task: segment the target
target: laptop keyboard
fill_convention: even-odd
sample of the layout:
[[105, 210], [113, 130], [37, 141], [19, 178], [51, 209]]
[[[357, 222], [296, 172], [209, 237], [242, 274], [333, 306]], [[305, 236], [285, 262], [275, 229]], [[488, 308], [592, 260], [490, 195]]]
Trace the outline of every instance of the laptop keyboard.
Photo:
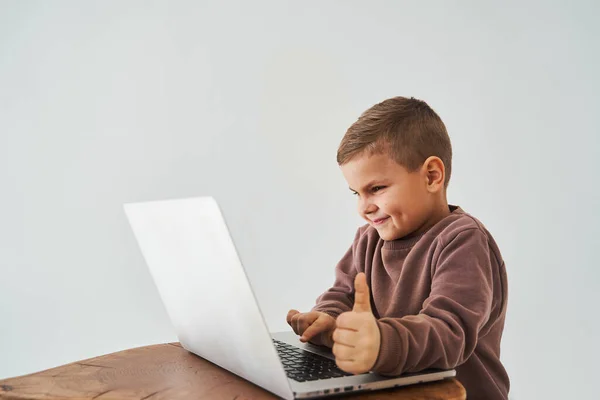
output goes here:
[[339, 369], [333, 360], [317, 354], [309, 352], [283, 342], [273, 339], [274, 343], [287, 375], [290, 378], [300, 382], [340, 377], [353, 375]]

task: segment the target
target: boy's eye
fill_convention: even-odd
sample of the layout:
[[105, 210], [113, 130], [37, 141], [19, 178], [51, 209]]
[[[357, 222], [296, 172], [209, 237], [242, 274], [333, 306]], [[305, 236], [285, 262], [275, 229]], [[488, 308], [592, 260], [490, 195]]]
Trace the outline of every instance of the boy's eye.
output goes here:
[[372, 187], [371, 191], [374, 193], [379, 191], [385, 188], [385, 186], [375, 186], [373, 187]]
[[351, 191], [352, 195], [357, 196], [358, 196], [358, 193], [355, 191]]

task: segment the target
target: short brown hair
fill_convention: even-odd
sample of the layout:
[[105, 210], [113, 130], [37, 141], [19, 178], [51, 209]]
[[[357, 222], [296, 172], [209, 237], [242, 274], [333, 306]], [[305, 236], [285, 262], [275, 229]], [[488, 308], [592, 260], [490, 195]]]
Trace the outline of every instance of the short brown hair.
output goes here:
[[394, 97], [377, 104], [365, 111], [353, 125], [348, 129], [339, 146], [337, 154], [337, 163], [342, 166], [352, 158], [365, 150], [372, 154], [388, 152], [395, 161], [412, 172], [417, 170], [429, 156], [438, 156], [444, 164], [446, 173], [445, 182], [446, 188], [450, 179], [452, 154], [451, 143], [445, 126], [441, 119], [426, 102], [414, 98]]

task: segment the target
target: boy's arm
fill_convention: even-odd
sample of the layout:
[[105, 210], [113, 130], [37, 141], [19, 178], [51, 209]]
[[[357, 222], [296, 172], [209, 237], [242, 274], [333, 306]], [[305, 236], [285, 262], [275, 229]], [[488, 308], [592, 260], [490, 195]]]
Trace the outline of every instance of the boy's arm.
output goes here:
[[361, 234], [361, 229], [358, 229], [352, 245], [337, 265], [335, 269], [335, 281], [332, 287], [322, 294], [316, 300], [316, 304], [313, 308], [313, 311], [319, 311], [336, 318], [342, 313], [352, 310], [354, 302], [354, 280], [359, 271], [355, 268], [354, 258], [356, 246]]
[[378, 358], [372, 370], [387, 375], [398, 375], [405, 372], [414, 372], [429, 368], [450, 369], [462, 364], [473, 352], [477, 344], [479, 333], [490, 317], [493, 297], [493, 276], [491, 257], [486, 235], [476, 227], [459, 232], [441, 251], [436, 270], [432, 278], [431, 291], [419, 314], [396, 318], [382, 318], [377, 321], [381, 335], [381, 343]]

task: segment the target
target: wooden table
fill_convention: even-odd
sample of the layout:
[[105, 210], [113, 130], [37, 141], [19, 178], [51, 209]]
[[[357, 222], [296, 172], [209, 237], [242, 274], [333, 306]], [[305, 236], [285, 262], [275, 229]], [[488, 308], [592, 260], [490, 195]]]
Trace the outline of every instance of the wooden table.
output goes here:
[[[207, 361], [188, 352], [177, 343], [172, 343], [131, 349], [62, 366], [26, 376], [0, 380], [0, 399], [134, 399], [138, 400], [179, 399], [227, 399], [231, 400], [256, 399], [277, 399], [275, 395]], [[399, 399], [403, 400], [448, 399], [466, 399], [465, 391], [462, 385], [454, 379], [412, 386], [391, 390], [345, 396], [341, 399]]]

